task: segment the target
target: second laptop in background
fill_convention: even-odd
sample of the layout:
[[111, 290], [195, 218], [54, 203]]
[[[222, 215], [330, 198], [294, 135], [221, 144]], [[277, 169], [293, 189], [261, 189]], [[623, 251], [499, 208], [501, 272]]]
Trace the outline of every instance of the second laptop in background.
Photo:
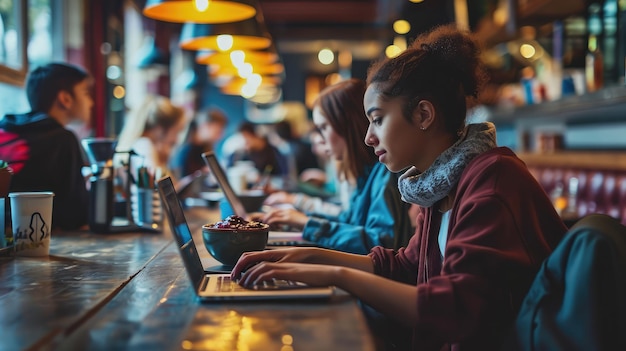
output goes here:
[[[248, 219], [249, 215], [246, 210], [239, 197], [235, 192], [228, 179], [224, 170], [218, 160], [214, 152], [206, 152], [201, 155], [215, 178], [226, 199], [233, 210], [234, 214], [243, 218]], [[302, 239], [302, 232], [298, 231], [284, 231], [272, 230], [269, 234], [268, 246], [317, 246], [315, 243], [308, 241]]]

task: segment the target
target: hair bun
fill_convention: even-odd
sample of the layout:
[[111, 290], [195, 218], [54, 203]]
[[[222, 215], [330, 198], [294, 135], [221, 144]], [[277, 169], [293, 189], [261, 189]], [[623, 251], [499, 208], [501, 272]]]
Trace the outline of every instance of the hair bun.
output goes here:
[[434, 56], [439, 60], [441, 64], [446, 66], [451, 73], [462, 79], [462, 84], [467, 95], [477, 96], [479, 88], [484, 78], [484, 73], [475, 74], [474, 72], [482, 72], [482, 65], [479, 58], [480, 52], [480, 47], [468, 31], [459, 31], [454, 25], [447, 25], [438, 27], [427, 33], [420, 36], [412, 43], [411, 47], [423, 50]]

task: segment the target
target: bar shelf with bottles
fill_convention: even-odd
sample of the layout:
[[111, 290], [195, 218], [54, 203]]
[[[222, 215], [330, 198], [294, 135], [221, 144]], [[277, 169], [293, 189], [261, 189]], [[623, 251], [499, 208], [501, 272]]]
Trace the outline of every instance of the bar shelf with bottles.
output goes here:
[[[544, 57], [525, 56], [527, 67], [536, 74], [528, 76], [522, 75], [518, 92], [524, 91], [525, 95], [513, 102], [490, 108], [489, 120], [493, 121], [501, 132], [509, 137], [502, 143], [521, 153], [537, 153], [541, 155], [529, 155], [536, 163], [545, 154], [563, 153], [560, 158], [574, 166], [584, 161], [586, 167], [597, 163], [596, 168], [603, 168], [606, 164], [605, 159], [621, 158], [621, 151], [626, 151], [626, 87], [624, 77], [626, 62], [626, 2], [614, 0], [593, 0], [587, 2], [584, 12], [565, 18], [560, 18], [547, 25], [536, 38], [532, 34], [532, 42], [547, 47]], [[531, 79], [536, 89], [545, 93], [531, 96], [523, 88]], [[544, 1], [525, 1], [529, 3], [543, 3]], [[551, 160], [556, 158], [552, 155], [546, 157]], [[591, 153], [592, 157], [584, 156]]]
[[[487, 119], [496, 124], [499, 144], [513, 148], [553, 200], [555, 207], [569, 223], [589, 213], [606, 213], [626, 223], [626, 101], [626, 86], [624, 80], [626, 48], [626, 2], [613, 0], [587, 1], [585, 14], [578, 14], [575, 20], [560, 18], [550, 25], [551, 33], [544, 31], [536, 37], [526, 38], [526, 42], [541, 43], [551, 55], [544, 56], [541, 61], [529, 56], [526, 61], [533, 74], [522, 75], [517, 88], [509, 91], [517, 92], [516, 99], [499, 100], [506, 102], [489, 108]], [[537, 92], [536, 85], [543, 84], [543, 94], [524, 96], [527, 81], [532, 79]], [[571, 30], [573, 22], [578, 24], [577, 30]], [[578, 44], [576, 51], [571, 49]]]

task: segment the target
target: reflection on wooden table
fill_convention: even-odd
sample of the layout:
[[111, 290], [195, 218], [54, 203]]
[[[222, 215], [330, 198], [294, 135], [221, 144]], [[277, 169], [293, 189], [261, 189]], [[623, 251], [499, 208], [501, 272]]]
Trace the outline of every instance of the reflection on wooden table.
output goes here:
[[[374, 350], [374, 344], [362, 312], [353, 298], [343, 293], [328, 300], [315, 301], [311, 300], [264, 302], [236, 302], [201, 304], [197, 301], [170, 232], [160, 234], [136, 233], [101, 235], [85, 232], [57, 232], [52, 234], [51, 255], [45, 258], [0, 258], [0, 327], [2, 331], [0, 350], [38, 349], [71, 350], [131, 350], [135, 349], [150, 350]], [[188, 210], [187, 217], [205, 266], [216, 264], [203, 247], [199, 226], [217, 219], [215, 212], [203, 209]]]

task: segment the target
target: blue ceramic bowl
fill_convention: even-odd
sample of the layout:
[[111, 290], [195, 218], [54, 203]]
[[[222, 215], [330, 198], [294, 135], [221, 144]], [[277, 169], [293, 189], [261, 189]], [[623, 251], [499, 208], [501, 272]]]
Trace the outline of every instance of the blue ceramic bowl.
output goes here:
[[202, 235], [204, 244], [208, 252], [217, 260], [223, 264], [231, 266], [235, 264], [239, 258], [244, 252], [264, 250], [268, 240], [269, 226], [265, 224], [260, 228], [242, 229], [220, 228], [215, 228], [210, 225], [204, 225], [202, 228]]

